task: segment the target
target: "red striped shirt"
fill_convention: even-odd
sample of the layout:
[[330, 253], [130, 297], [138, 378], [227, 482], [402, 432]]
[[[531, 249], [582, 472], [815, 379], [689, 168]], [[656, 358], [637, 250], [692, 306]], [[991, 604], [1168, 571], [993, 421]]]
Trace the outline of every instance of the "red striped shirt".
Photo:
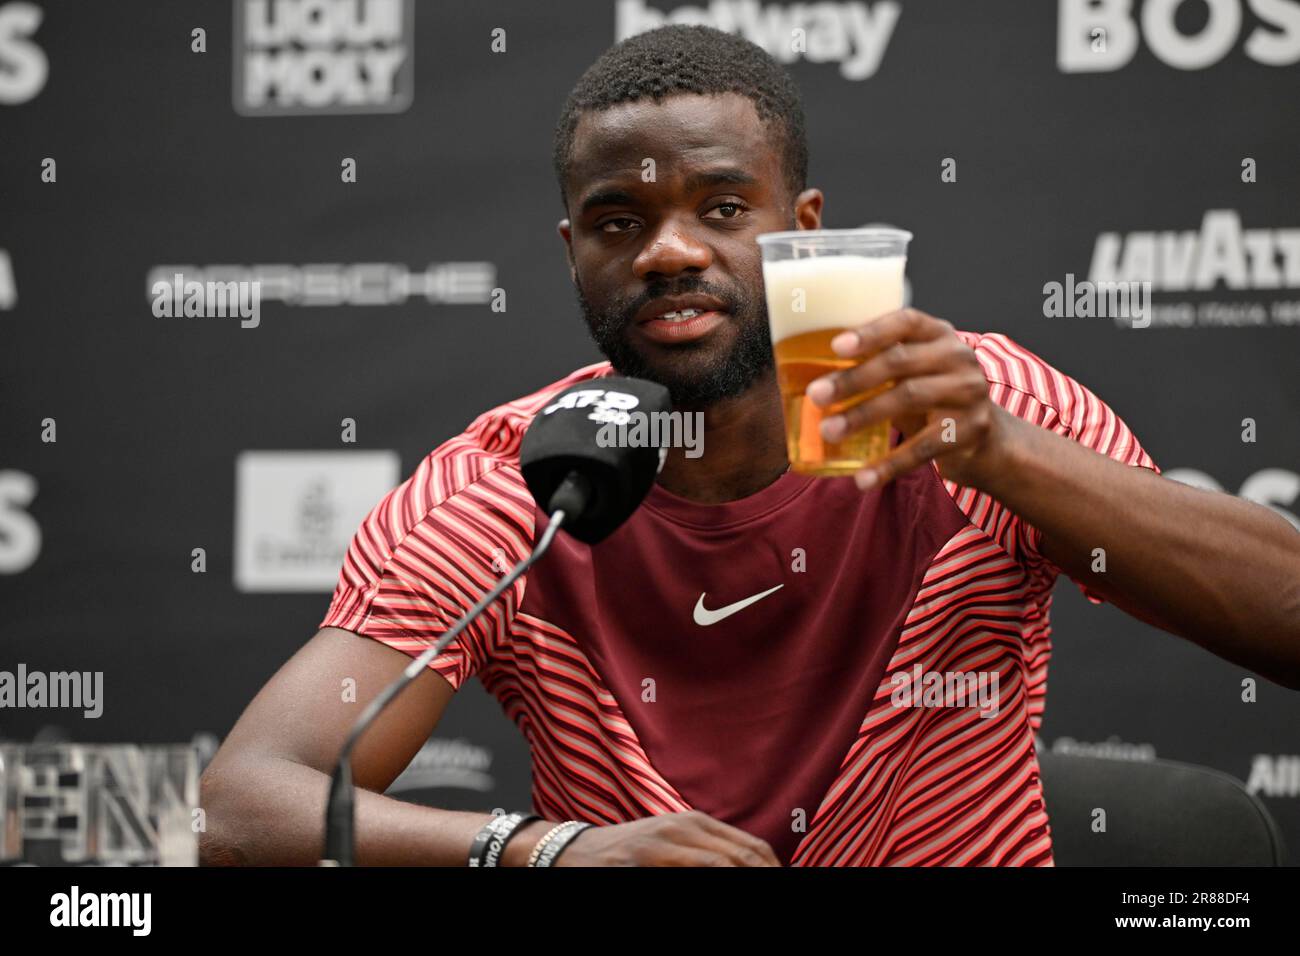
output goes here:
[[[714, 507], [686, 502], [657, 487], [630, 522], [595, 551], [564, 537], [430, 665], [456, 688], [476, 675], [526, 737], [533, 757], [533, 807], [548, 818], [617, 823], [661, 813], [699, 808], [766, 837], [792, 865], [1052, 865], [1051, 846], [1033, 743], [1043, 712], [1049, 655], [1051, 590], [1059, 571], [1039, 551], [1039, 533], [988, 495], [941, 480], [936, 469], [919, 469], [867, 501], [847, 479], [808, 479], [790, 474], [753, 496]], [[323, 625], [344, 628], [417, 656], [529, 552], [542, 520], [518, 472], [518, 444], [533, 415], [558, 391], [611, 370], [598, 362], [517, 401], [490, 410], [427, 456], [404, 483], [385, 496], [356, 531]], [[1092, 392], [1000, 334], [958, 333], [980, 358], [994, 402], [1020, 417], [1127, 464], [1157, 470], [1126, 425]], [[851, 571], [854, 588], [816, 593], [826, 574], [785, 575], [779, 592], [706, 631], [690, 623], [694, 594], [707, 589], [713, 609], [768, 588], [791, 541], [833, 558], [822, 565]], [[996, 674], [997, 712], [981, 716], [972, 706], [898, 706], [899, 674]], [[659, 699], [645, 702], [644, 675], [653, 675]]]

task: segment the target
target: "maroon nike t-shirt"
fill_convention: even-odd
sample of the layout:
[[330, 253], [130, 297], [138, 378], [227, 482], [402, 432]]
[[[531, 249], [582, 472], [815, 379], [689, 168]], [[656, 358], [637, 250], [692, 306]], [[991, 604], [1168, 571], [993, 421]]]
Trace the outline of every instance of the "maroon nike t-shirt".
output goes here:
[[[1059, 572], [1038, 551], [1038, 531], [985, 494], [945, 481], [930, 465], [865, 494], [848, 478], [812, 478], [788, 472], [752, 496], [721, 504], [699, 504], [654, 486], [640, 509], [608, 539], [592, 547], [559, 534], [546, 554], [430, 665], [456, 688], [476, 675], [528, 739], [533, 759], [533, 806], [549, 819], [613, 824], [661, 813], [698, 809], [769, 841], [783, 862], [798, 865], [1051, 865], [1051, 846], [1034, 748], [1045, 696], [1051, 588]], [[532, 417], [554, 394], [611, 371], [600, 362], [477, 418], [464, 432], [435, 449], [365, 520], [351, 544], [323, 626], [341, 626], [417, 656], [530, 550], [547, 523], [518, 474], [518, 444]], [[1010, 412], [1131, 465], [1156, 469], [1125, 424], [1096, 395], [1002, 335], [960, 333], [981, 360], [993, 399]]]

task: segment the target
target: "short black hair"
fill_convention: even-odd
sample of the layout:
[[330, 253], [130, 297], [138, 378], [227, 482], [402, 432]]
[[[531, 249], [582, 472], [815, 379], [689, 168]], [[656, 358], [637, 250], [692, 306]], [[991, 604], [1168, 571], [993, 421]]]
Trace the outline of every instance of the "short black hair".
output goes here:
[[645, 98], [657, 101], [676, 94], [741, 94], [753, 102], [760, 120], [779, 137], [787, 190], [792, 198], [806, 187], [808, 155], [803, 111], [797, 84], [767, 51], [742, 37], [706, 26], [673, 24], [634, 35], [611, 47], [583, 73], [565, 103], [554, 134], [553, 165], [567, 211], [566, 181], [572, 154], [574, 133], [581, 114]]

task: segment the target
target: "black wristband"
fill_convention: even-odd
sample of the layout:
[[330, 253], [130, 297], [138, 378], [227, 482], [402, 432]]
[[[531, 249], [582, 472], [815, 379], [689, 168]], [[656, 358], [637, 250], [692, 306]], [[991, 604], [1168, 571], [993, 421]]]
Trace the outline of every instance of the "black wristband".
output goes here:
[[496, 815], [478, 831], [471, 845], [468, 861], [469, 867], [494, 867], [498, 865], [507, 843], [524, 824], [541, 818], [536, 814], [515, 812], [507, 815]]
[[593, 826], [593, 824], [573, 821], [563, 829], [556, 833], [542, 850], [534, 865], [538, 867], [551, 867], [562, 852], [581, 832]]

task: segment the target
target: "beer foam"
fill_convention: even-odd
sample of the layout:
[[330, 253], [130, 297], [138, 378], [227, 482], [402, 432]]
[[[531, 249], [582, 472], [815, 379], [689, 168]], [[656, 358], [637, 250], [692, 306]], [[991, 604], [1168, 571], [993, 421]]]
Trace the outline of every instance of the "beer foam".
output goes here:
[[856, 327], [879, 315], [902, 308], [906, 256], [874, 257], [851, 255], [831, 255], [763, 262], [763, 275], [773, 342], [798, 334], [829, 328]]

